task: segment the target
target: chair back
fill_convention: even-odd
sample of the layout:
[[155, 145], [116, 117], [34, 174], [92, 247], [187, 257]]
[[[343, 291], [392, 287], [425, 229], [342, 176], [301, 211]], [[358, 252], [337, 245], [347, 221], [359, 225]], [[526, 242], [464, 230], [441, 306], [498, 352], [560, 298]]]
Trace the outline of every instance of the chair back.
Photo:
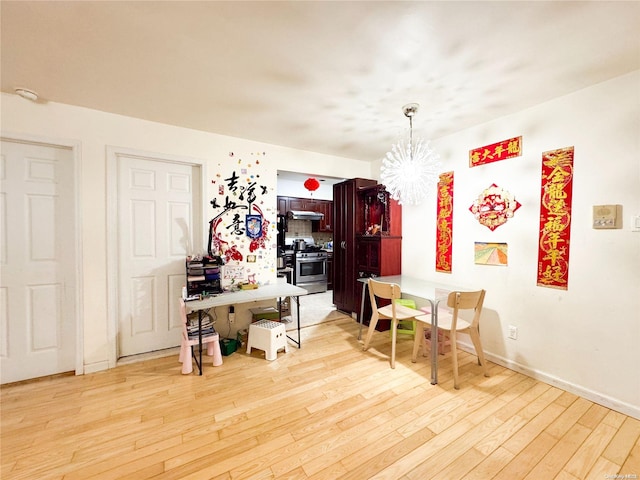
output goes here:
[[372, 310], [375, 312], [379, 306], [376, 298], [391, 300], [393, 315], [395, 318], [395, 299], [401, 298], [401, 290], [399, 285], [390, 283], [376, 281], [369, 277], [368, 282], [368, 287]]
[[183, 298], [179, 298], [179, 306], [182, 324], [182, 336], [184, 341], [189, 341], [187, 326], [188, 322], [186, 305]]
[[186, 327], [187, 321], [186, 305], [183, 298], [179, 298], [179, 303], [180, 313], [182, 322]]
[[452, 309], [452, 330], [456, 329], [459, 310], [474, 310], [474, 315], [471, 324], [474, 328], [478, 325], [483, 305], [485, 294], [484, 288], [483, 290], [468, 292], [454, 291], [449, 293], [447, 300], [447, 306]]

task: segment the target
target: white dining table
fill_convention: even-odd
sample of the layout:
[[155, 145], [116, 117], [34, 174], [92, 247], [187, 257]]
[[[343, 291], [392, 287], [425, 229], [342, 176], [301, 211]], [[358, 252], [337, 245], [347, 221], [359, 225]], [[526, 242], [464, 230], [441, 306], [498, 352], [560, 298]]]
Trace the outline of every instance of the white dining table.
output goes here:
[[[431, 344], [430, 349], [431, 377], [431, 384], [437, 384], [438, 356], [438, 347], [437, 343], [438, 339], [437, 329], [438, 321], [438, 306], [441, 300], [445, 300], [451, 291], [467, 291], [471, 289], [438, 283], [400, 274], [402, 275], [382, 276], [373, 278], [374, 280], [387, 283], [391, 283], [399, 285], [403, 295], [408, 295], [426, 300], [430, 304], [431, 322]], [[362, 278], [358, 280], [363, 283], [360, 313], [359, 318], [359, 324], [358, 340], [361, 340], [365, 302], [368, 297], [368, 278]]]

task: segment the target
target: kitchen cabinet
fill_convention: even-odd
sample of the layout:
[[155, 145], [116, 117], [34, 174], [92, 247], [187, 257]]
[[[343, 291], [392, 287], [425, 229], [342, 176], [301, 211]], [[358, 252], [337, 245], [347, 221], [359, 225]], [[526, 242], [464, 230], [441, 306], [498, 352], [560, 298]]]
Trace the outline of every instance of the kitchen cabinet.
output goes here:
[[308, 211], [315, 211], [316, 201], [315, 199], [288, 197], [289, 210]]
[[328, 200], [316, 200], [313, 211], [315, 211], [323, 214], [323, 219], [317, 222], [314, 222], [313, 231], [329, 233], [333, 231], [333, 224], [332, 220], [333, 214], [333, 202]]
[[334, 184], [333, 202], [333, 300], [338, 310], [351, 314], [360, 310], [360, 293], [362, 289], [358, 283], [356, 253], [356, 234], [365, 232], [364, 197], [358, 193], [360, 188], [377, 186], [376, 180], [355, 178]]
[[312, 231], [329, 233], [333, 231], [333, 224], [332, 220], [333, 216], [333, 202], [329, 200], [304, 198], [281, 196], [277, 196], [278, 214], [285, 215], [291, 210], [304, 211], [310, 211], [322, 213], [324, 215], [323, 220], [312, 222]]
[[288, 197], [281, 196], [277, 196], [277, 204], [278, 214], [281, 215], [286, 215], [289, 209], [288, 206]]

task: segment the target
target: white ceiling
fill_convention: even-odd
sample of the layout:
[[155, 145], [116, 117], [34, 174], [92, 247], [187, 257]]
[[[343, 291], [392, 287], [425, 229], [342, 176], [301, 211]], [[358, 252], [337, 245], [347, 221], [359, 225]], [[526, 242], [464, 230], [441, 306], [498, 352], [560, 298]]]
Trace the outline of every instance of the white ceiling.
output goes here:
[[325, 2], [101, 1], [1, 1], [1, 90], [8, 93], [20, 85], [38, 91], [41, 102], [54, 101], [258, 141], [370, 161], [379, 160], [409, 123], [402, 113], [402, 105], [415, 101], [422, 106], [414, 122], [414, 131], [432, 139], [503, 116], [640, 68], [640, 1], [543, 2], [443, 1], [408, 2], [392, 1]]

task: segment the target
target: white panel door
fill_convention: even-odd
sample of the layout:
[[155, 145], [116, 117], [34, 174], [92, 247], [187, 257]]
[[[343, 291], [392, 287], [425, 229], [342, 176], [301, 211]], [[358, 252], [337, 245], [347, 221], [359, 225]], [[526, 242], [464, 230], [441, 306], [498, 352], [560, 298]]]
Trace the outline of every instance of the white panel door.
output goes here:
[[76, 282], [75, 269], [76, 261], [74, 219], [75, 213], [73, 151], [69, 148], [25, 143], [4, 139], [1, 143], [0, 166], [0, 259], [1, 263], [0, 298], [0, 356], [2, 383], [11, 382], [75, 370], [76, 348]]
[[193, 251], [193, 238], [201, 238], [201, 228], [195, 218], [196, 214], [194, 205], [199, 205], [200, 175], [198, 166], [164, 161], [160, 159], [141, 158], [133, 155], [118, 154], [118, 312], [119, 336], [118, 355], [121, 357], [173, 347], [180, 344], [181, 326], [177, 302], [185, 281], [185, 256]]

